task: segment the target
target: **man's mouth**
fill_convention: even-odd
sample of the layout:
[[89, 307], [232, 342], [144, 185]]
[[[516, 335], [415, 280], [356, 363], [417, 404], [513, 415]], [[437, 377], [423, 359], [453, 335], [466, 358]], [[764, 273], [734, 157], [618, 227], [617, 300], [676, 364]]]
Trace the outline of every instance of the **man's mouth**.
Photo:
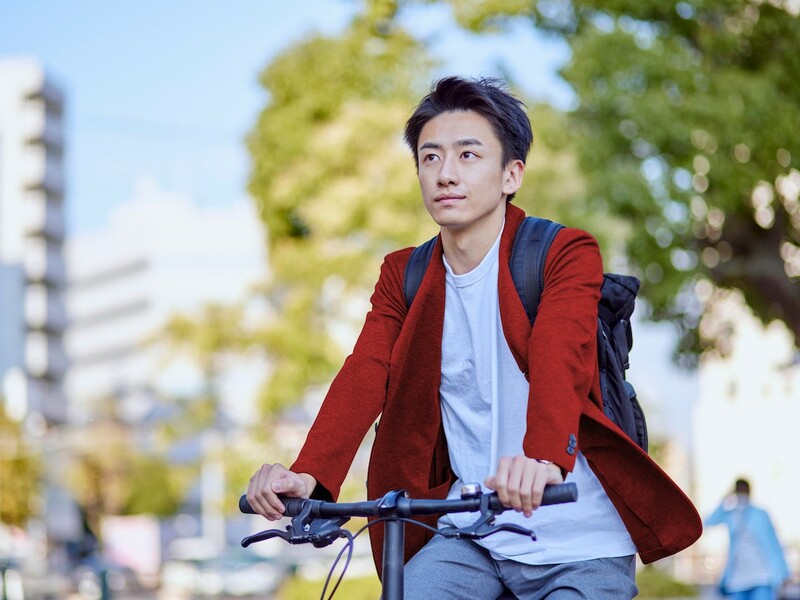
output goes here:
[[449, 203], [454, 201], [463, 200], [466, 196], [455, 194], [440, 194], [434, 198], [434, 202], [441, 203]]

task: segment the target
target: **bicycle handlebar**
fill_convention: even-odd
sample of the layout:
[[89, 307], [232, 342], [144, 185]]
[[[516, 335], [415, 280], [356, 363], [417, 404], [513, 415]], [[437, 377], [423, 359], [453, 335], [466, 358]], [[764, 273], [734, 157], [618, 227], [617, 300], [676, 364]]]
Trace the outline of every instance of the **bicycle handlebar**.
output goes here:
[[[394, 515], [403, 517], [480, 511], [481, 495], [459, 499], [410, 499], [403, 496], [397, 498], [397, 503], [389, 507], [384, 503], [385, 497], [377, 500], [348, 503], [327, 502], [318, 500], [280, 497], [286, 509], [283, 515], [293, 517], [308, 509], [309, 517], [316, 518], [360, 517], [377, 517], [384, 516], [388, 508]], [[577, 501], [577, 487], [575, 483], [549, 484], [544, 489], [541, 506], [550, 505]], [[490, 493], [489, 507], [498, 513], [510, 509], [502, 505], [496, 493]], [[256, 514], [248, 502], [245, 494], [239, 500], [240, 511], [247, 514]]]
[[[459, 512], [478, 513], [474, 523], [463, 528], [447, 527], [436, 529], [435, 533], [450, 538], [480, 540], [501, 531], [527, 536], [532, 541], [537, 540], [534, 532], [515, 523], [495, 523], [495, 516], [510, 509], [502, 505], [496, 493], [483, 494], [478, 484], [463, 486], [461, 499], [410, 499], [404, 490], [390, 491], [377, 500], [351, 503], [337, 503], [317, 500], [280, 497], [285, 508], [284, 515], [292, 517], [291, 523], [285, 530], [271, 529], [244, 538], [241, 543], [243, 547], [272, 538], [278, 537], [291, 544], [311, 544], [320, 549], [343, 537], [350, 538], [347, 547], [352, 554], [352, 539], [370, 525], [363, 526], [354, 536], [341, 528], [352, 517], [374, 517], [385, 522], [385, 535], [383, 543], [383, 599], [395, 600], [403, 598], [403, 567], [404, 521], [424, 525], [411, 517]], [[578, 493], [575, 482], [545, 486], [541, 505], [545, 505], [576, 501]], [[239, 505], [241, 512], [255, 514], [244, 495], [240, 499]], [[326, 584], [321, 597], [325, 597]]]

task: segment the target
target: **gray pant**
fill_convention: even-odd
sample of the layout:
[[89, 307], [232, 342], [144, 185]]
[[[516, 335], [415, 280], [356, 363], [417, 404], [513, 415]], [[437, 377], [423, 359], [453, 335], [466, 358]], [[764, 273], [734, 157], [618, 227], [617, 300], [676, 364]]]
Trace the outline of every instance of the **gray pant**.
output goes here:
[[635, 583], [635, 556], [598, 559], [551, 565], [528, 565], [509, 560], [494, 560], [486, 549], [471, 541], [445, 538], [436, 536], [407, 563], [404, 570], [404, 600], [509, 600], [515, 598], [523, 600], [629, 600], [639, 593]]

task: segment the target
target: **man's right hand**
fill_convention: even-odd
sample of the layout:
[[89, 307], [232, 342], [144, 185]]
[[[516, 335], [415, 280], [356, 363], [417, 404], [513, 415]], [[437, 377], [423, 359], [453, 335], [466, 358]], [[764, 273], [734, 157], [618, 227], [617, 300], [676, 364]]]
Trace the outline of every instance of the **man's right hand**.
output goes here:
[[306, 473], [295, 473], [278, 463], [273, 464], [265, 464], [251, 477], [246, 496], [248, 502], [255, 512], [273, 521], [282, 518], [285, 508], [279, 499], [277, 495], [299, 498], [309, 498], [316, 485], [316, 478]]

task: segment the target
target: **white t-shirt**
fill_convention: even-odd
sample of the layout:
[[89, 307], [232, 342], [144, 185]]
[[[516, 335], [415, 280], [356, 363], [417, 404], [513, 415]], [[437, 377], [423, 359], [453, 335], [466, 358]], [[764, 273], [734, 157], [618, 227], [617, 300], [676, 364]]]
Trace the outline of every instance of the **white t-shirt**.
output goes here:
[[[523, 454], [522, 445], [526, 429], [529, 385], [511, 353], [502, 330], [497, 281], [500, 236], [476, 269], [462, 275], [455, 275], [446, 260], [446, 302], [442, 348], [441, 409], [451, 465], [458, 478], [451, 489], [448, 498], [459, 498], [462, 482], [483, 484], [486, 477], [494, 473], [500, 457]], [[541, 507], [529, 518], [512, 510], [499, 515], [496, 523], [511, 522], [533, 530], [538, 538], [535, 542], [519, 534], [500, 532], [478, 542], [489, 550], [496, 559], [510, 559], [529, 564], [551, 564], [635, 554], [636, 549], [616, 510], [579, 451], [574, 469], [565, 479], [578, 485], [578, 502]], [[474, 522], [477, 513], [462, 513], [443, 516], [439, 525], [465, 526]]]

